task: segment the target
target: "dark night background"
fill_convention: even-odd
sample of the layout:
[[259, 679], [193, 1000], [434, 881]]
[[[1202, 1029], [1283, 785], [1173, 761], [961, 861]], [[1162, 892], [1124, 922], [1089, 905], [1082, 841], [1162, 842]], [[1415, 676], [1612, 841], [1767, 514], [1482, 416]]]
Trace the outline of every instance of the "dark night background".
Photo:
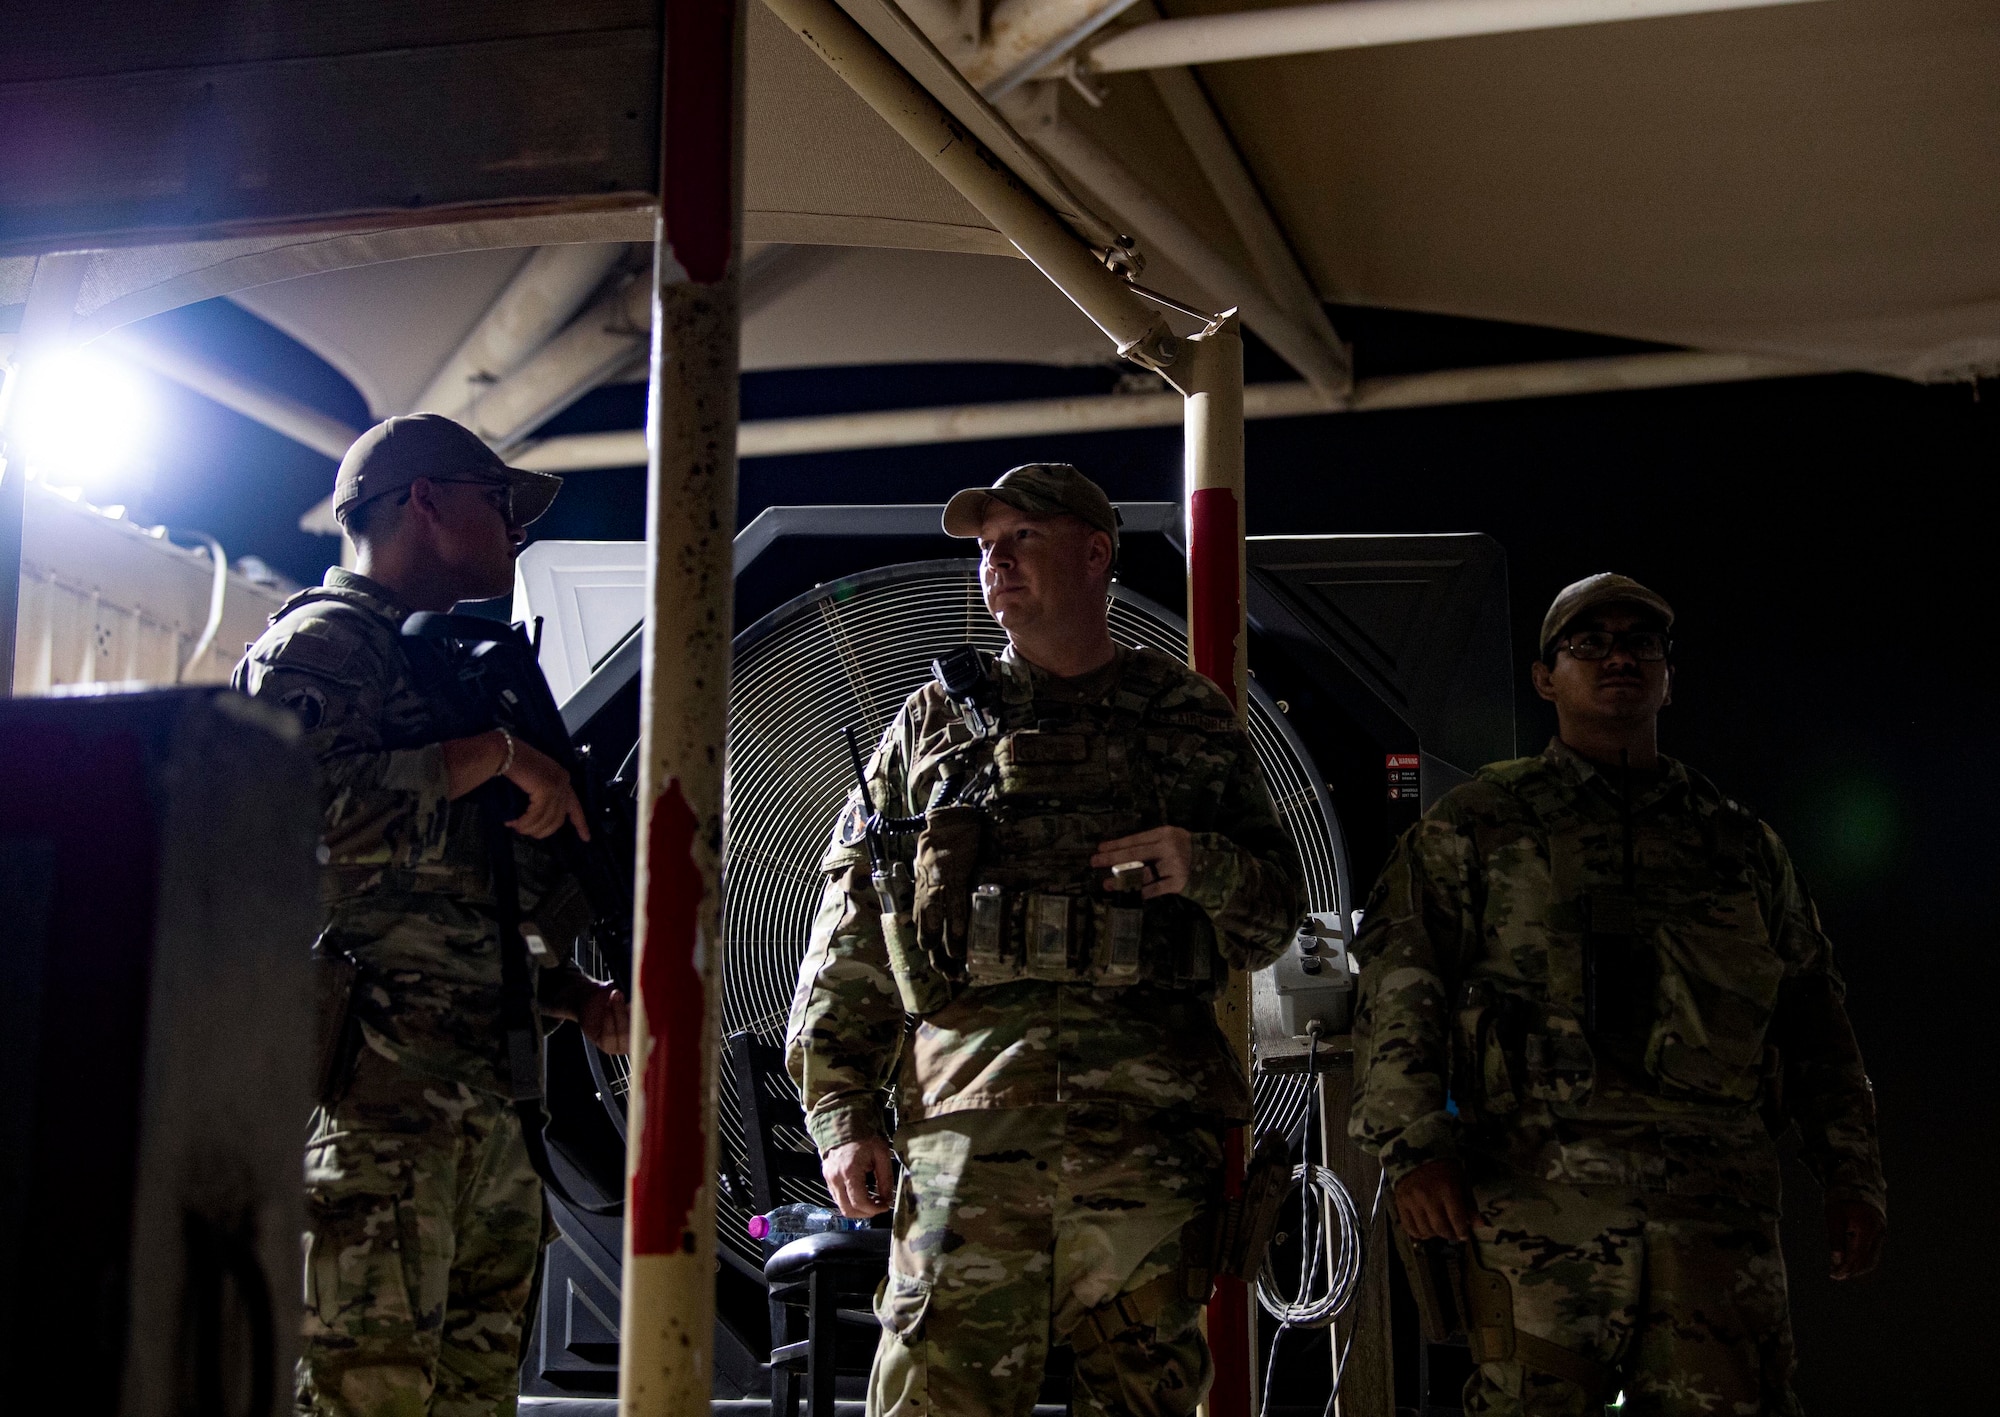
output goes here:
[[[1790, 844], [1838, 949], [1852, 1015], [1877, 1087], [1892, 1207], [1888, 1261], [1876, 1278], [1842, 1287], [1827, 1280], [1816, 1193], [1797, 1166], [1789, 1167], [1787, 1235], [1805, 1407], [1816, 1415], [1972, 1411], [1999, 1318], [1993, 1236], [1996, 937], [1993, 722], [1977, 633], [1992, 591], [1991, 515], [1978, 492], [2000, 463], [2000, 405], [1967, 386], [1925, 387], [1860, 375], [1252, 423], [1247, 434], [1251, 533], [1485, 531], [1507, 549], [1517, 658], [1524, 664], [1551, 594], [1582, 574], [1614, 568], [1656, 587], [1679, 609], [1677, 699], [1663, 722], [1663, 744], [1761, 812]], [[316, 580], [335, 543], [296, 531], [296, 517], [331, 487], [331, 463], [171, 385], [160, 385], [174, 428], [135, 516], [210, 530], [236, 555], [255, 553], [299, 580]], [[1172, 429], [747, 461], [742, 467], [739, 520], [770, 504], [935, 500], [1028, 459], [1071, 459], [1120, 499], [1178, 498], [1180, 432]], [[751, 374], [744, 379], [745, 418], [1107, 391], [1117, 371], [963, 367]], [[1641, 349], [1618, 341], [1378, 311], [1333, 311], [1365, 375]], [[215, 301], [151, 321], [154, 337], [198, 348], [361, 427], [368, 419], [357, 394], [325, 364], [234, 306]], [[577, 473], [538, 535], [635, 539], [643, 534], [643, 473], [630, 470]], [[643, 412], [642, 388], [594, 393], [544, 431], [636, 426]], [[1520, 748], [1535, 751], [1553, 726], [1521, 672]], [[1252, 379], [1279, 371], [1253, 350]]]

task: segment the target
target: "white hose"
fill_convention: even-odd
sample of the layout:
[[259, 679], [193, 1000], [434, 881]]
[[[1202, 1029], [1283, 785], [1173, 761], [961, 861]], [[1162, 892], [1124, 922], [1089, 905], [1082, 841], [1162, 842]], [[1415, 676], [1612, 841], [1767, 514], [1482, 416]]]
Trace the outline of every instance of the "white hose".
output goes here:
[[176, 682], [184, 682], [210, 650], [214, 643], [221, 624], [228, 585], [228, 562], [222, 547], [214, 537], [202, 532], [181, 533], [203, 542], [214, 566], [209, 608], [205, 626], [190, 656], [177, 675]]

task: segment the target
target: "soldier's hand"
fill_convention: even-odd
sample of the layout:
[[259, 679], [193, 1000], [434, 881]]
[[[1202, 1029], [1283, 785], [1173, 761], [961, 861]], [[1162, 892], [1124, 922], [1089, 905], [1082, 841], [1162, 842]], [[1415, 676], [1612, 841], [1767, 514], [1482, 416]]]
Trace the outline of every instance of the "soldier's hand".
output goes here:
[[1463, 1242], [1471, 1240], [1475, 1209], [1461, 1164], [1453, 1159], [1436, 1159], [1420, 1165], [1395, 1185], [1392, 1198], [1404, 1231], [1414, 1242], [1440, 1238]]
[[1830, 1277], [1836, 1281], [1862, 1277], [1876, 1269], [1882, 1254], [1886, 1232], [1886, 1220], [1873, 1206], [1859, 1200], [1835, 1199], [1825, 1205], [1825, 1218], [1830, 1254]]
[[843, 1215], [857, 1219], [868, 1218], [891, 1209], [894, 1197], [894, 1162], [892, 1150], [886, 1138], [875, 1136], [839, 1145], [824, 1156], [822, 1163], [823, 1174], [833, 1199]]
[[630, 1014], [627, 1000], [620, 990], [607, 983], [601, 983], [581, 1002], [577, 1016], [579, 1025], [587, 1038], [602, 1052], [615, 1055], [627, 1054], [630, 1044]]
[[583, 840], [589, 841], [588, 824], [568, 773], [552, 759], [526, 742], [516, 738], [514, 760], [504, 775], [529, 797], [528, 805], [518, 817], [506, 824], [523, 835], [538, 839], [550, 836], [568, 820]]
[[[1144, 899], [1180, 894], [1188, 884], [1192, 857], [1192, 836], [1185, 828], [1164, 826], [1138, 834], [1103, 842], [1089, 863], [1094, 868], [1108, 869], [1131, 862], [1144, 862], [1150, 869], [1141, 893]], [[1108, 875], [1104, 882], [1107, 888], [1118, 888]]]

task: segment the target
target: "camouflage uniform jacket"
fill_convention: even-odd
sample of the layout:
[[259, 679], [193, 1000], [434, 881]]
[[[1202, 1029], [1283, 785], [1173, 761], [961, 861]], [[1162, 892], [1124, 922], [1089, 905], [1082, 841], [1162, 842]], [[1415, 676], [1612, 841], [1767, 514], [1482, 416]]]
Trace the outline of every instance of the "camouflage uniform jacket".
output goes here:
[[1362, 964], [1355, 1031], [1358, 1078], [1350, 1131], [1380, 1155], [1391, 1184], [1425, 1161], [1461, 1153], [1559, 1183], [1613, 1185], [1776, 1207], [1779, 1181], [1772, 1132], [1795, 1120], [1802, 1132], [1802, 1158], [1829, 1193], [1885, 1207], [1871, 1088], [1842, 1003], [1844, 990], [1814, 908], [1776, 834], [1698, 774], [1667, 758], [1625, 806], [1616, 778], [1556, 741], [1541, 756], [1491, 765], [1441, 799], [1398, 844], [1371, 899], [1354, 949]]
[[[407, 1068], [504, 1094], [507, 1064], [500, 1034], [500, 958], [495, 898], [481, 807], [470, 797], [450, 801], [437, 706], [417, 690], [400, 642], [400, 625], [409, 614], [383, 586], [336, 567], [321, 586], [292, 597], [236, 667], [235, 688], [294, 711], [318, 766], [324, 813], [321, 895], [327, 919], [317, 950], [352, 955], [363, 969], [354, 1004], [367, 1044]], [[579, 890], [533, 844], [517, 839], [522, 903], [553, 947], [563, 948], [588, 920]]]
[[[1153, 651], [1119, 648], [1113, 663], [1089, 675], [1062, 681], [1005, 652], [987, 665], [999, 696], [1000, 729], [1085, 724], [1106, 735], [1108, 757], [1127, 772], [1130, 802], [1082, 787], [1083, 767], [1069, 777], [1068, 817], [1044, 817], [1024, 829], [1059, 831], [1061, 822], [1115, 823], [1098, 841], [1170, 823], [1189, 830], [1194, 844], [1185, 893], [1144, 904], [1146, 950], [1195, 964], [1164, 981], [1152, 978], [1120, 987], [1036, 978], [955, 988], [949, 1004], [914, 1021], [907, 1017], [889, 961], [855, 793], [822, 863], [825, 885], [790, 1013], [787, 1054], [819, 1149], [886, 1131], [879, 1095], [894, 1078], [897, 1114], [903, 1123], [957, 1111], [1087, 1101], [1184, 1108], [1238, 1121], [1250, 1118], [1249, 1088], [1212, 1016], [1216, 959], [1253, 970], [1279, 956], [1300, 917], [1302, 871], [1294, 845], [1280, 823], [1246, 734], [1217, 688], [1185, 666]], [[957, 707], [934, 681], [911, 695], [886, 731], [867, 770], [876, 807], [890, 816], [923, 814], [953, 756], [974, 740]], [[1090, 895], [1106, 873], [1086, 867], [1095, 840], [1071, 843], [1069, 881], [1035, 882]], [[906, 860], [915, 851], [905, 837], [897, 846]]]

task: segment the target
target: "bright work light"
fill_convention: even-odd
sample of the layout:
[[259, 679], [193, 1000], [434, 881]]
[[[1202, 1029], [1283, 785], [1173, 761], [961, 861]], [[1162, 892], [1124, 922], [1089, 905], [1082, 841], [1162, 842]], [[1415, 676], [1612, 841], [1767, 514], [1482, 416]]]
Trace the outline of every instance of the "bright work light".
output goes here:
[[139, 469], [142, 447], [155, 413], [148, 383], [133, 369], [105, 354], [87, 349], [62, 351], [23, 370], [15, 432], [31, 476], [49, 484], [97, 493], [116, 491]]

